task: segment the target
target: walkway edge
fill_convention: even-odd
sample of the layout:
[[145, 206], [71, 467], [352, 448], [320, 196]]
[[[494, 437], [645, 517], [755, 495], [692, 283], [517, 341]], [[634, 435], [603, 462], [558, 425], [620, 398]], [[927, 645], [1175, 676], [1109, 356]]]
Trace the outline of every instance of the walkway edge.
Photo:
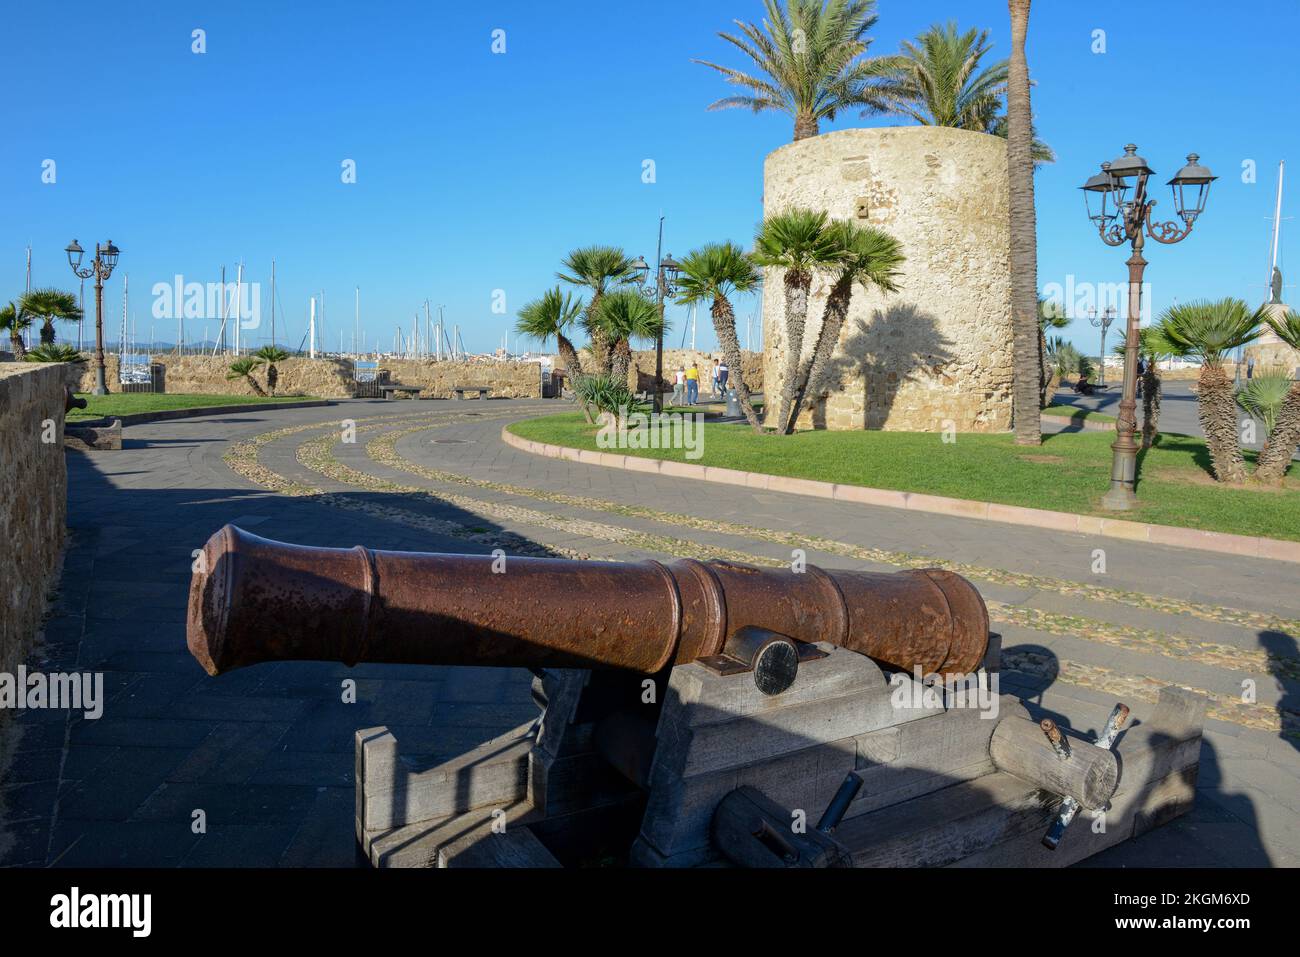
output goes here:
[[1270, 560], [1300, 563], [1300, 542], [1143, 523], [1002, 504], [772, 475], [681, 462], [571, 448], [532, 441], [513, 434], [506, 425], [500, 432], [505, 445], [532, 454], [623, 470], [654, 473], [670, 476], [840, 501], [1107, 537]]
[[66, 420], [66, 425], [76, 428], [105, 426], [116, 420], [120, 420], [123, 427], [157, 421], [198, 417], [210, 415], [224, 415], [242, 412], [252, 412], [319, 407], [334, 404], [330, 399], [314, 399], [297, 402], [263, 403], [216, 406], [206, 406], [130, 414], [112, 415], [98, 418]]

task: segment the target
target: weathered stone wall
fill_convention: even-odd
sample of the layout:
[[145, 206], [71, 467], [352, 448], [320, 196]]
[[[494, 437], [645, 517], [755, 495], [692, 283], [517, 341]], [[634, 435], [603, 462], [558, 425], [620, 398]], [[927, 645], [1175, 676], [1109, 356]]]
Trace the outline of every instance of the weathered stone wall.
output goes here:
[[[76, 392], [91, 393], [95, 385], [94, 350], [82, 353], [87, 357], [87, 361], [83, 364], [79, 382], [76, 388]], [[106, 380], [110, 392], [119, 391], [114, 387], [118, 384], [119, 372], [119, 360], [115, 354], [105, 353], [105, 368]]]
[[[390, 380], [399, 384], [424, 387], [423, 397], [450, 398], [452, 386], [488, 386], [493, 397], [541, 397], [541, 366], [531, 362], [439, 362], [412, 360], [382, 360], [379, 367], [391, 371]], [[163, 354], [151, 359], [165, 367], [165, 392], [173, 394], [252, 395], [256, 392], [244, 377], [229, 381], [226, 377], [232, 360], [229, 356], [179, 356]], [[347, 398], [354, 394], [353, 363], [349, 360], [319, 358], [313, 359], [295, 357], [277, 363], [278, 377], [276, 394], [283, 396], [301, 395], [322, 398]], [[110, 392], [118, 392], [118, 357], [109, 355], [106, 359], [106, 374]], [[88, 393], [94, 386], [94, 364], [87, 362], [78, 390]], [[266, 390], [266, 369], [264, 364], [253, 373], [259, 384]]]
[[[165, 392], [175, 394], [203, 394], [254, 395], [255, 391], [245, 378], [230, 380], [226, 378], [232, 359], [228, 356], [179, 356], [165, 355], [153, 356], [151, 361], [161, 363], [165, 368]], [[300, 395], [324, 398], [344, 398], [352, 395], [354, 382], [351, 362], [345, 360], [318, 358], [290, 358], [276, 364], [278, 375], [276, 395]], [[264, 364], [255, 371], [254, 376], [262, 387], [266, 390], [266, 368]]]
[[[715, 358], [724, 359], [722, 350], [712, 351], [681, 349], [665, 349], [663, 361], [664, 377], [671, 391], [674, 374], [678, 367], [689, 368], [692, 359], [697, 362], [701, 376], [701, 392], [706, 394], [711, 385], [711, 369]], [[656, 359], [654, 350], [640, 350], [633, 353], [633, 364], [629, 371], [629, 387], [638, 392], [650, 390], [653, 386]], [[742, 350], [742, 374], [746, 385], [751, 393], [761, 392], [763, 383], [763, 353]]]
[[0, 500], [0, 554], [3, 558], [0, 587], [0, 672], [13, 673], [29, 648], [45, 610], [47, 596], [56, 585], [65, 532], [67, 482], [63, 446], [64, 384], [75, 381], [76, 369], [62, 364], [0, 363], [0, 473], [3, 477], [4, 493]]
[[391, 371], [390, 380], [398, 384], [422, 387], [421, 397], [431, 398], [450, 398], [452, 387], [488, 387], [492, 398], [541, 398], [542, 372], [539, 362], [489, 361], [478, 362], [458, 361], [382, 360], [379, 367]]
[[[949, 419], [959, 431], [1002, 431], [1010, 427], [1012, 376], [1008, 193], [1005, 141], [989, 135], [947, 128], [915, 127], [844, 129], [788, 144], [768, 155], [765, 165], [765, 215], [798, 205], [827, 211], [831, 216], [881, 228], [898, 239], [907, 258], [896, 294], [856, 290], [835, 352], [824, 400], [800, 418], [800, 425], [835, 429], [940, 430]], [[788, 354], [781, 271], [769, 268], [764, 299], [765, 384], [771, 426]], [[803, 346], [804, 356], [812, 354], [832, 277], [820, 274], [814, 282]]]

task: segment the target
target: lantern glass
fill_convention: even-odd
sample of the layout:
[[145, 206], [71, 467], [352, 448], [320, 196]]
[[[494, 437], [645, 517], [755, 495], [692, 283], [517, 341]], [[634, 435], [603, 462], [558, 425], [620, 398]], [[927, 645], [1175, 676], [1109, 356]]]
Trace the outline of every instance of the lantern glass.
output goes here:
[[643, 283], [649, 272], [649, 267], [643, 256], [639, 256], [632, 264], [630, 268], [630, 274], [633, 281], [639, 284]]
[[75, 238], [65, 249], [70, 264], [74, 271], [79, 269], [84, 255], [84, 251]]
[[121, 251], [109, 240], [100, 251], [100, 256], [107, 273], [111, 273], [117, 263]]
[[1194, 153], [1187, 156], [1188, 163], [1169, 181], [1176, 213], [1186, 222], [1193, 222], [1204, 210], [1211, 184], [1216, 178], [1208, 168], [1199, 163], [1199, 156]]
[[671, 281], [676, 279], [680, 271], [680, 264], [675, 261], [669, 252], [660, 264], [660, 268], [667, 280]]

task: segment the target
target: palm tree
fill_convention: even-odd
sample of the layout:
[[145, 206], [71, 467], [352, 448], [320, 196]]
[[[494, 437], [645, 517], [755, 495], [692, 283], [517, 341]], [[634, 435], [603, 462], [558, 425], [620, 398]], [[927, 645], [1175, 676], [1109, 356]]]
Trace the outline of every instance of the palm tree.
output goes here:
[[686, 305], [710, 300], [710, 316], [720, 345], [743, 413], [754, 432], [761, 435], [763, 430], [752, 404], [752, 398], [742, 373], [742, 358], [736, 330], [735, 314], [729, 297], [734, 293], [747, 293], [758, 287], [761, 278], [751, 257], [737, 245], [731, 242], [708, 244], [693, 251], [680, 262], [677, 303]]
[[56, 344], [42, 343], [36, 347], [27, 351], [24, 357], [24, 361], [47, 363], [86, 363], [86, 357], [73, 346], [64, 344]]
[[[1278, 412], [1275, 424], [1257, 460], [1256, 479], [1262, 482], [1277, 483], [1282, 481], [1300, 442], [1300, 381], [1292, 383]], [[1294, 349], [1300, 349], [1300, 313], [1289, 309], [1283, 318], [1269, 314], [1267, 322], [1277, 336]]]
[[24, 331], [30, 327], [32, 321], [31, 316], [26, 314], [20, 306], [11, 301], [0, 309], [0, 330], [8, 331], [10, 337], [11, 349], [16, 360], [22, 360], [26, 354], [26, 348], [22, 336]]
[[[571, 385], [576, 383], [582, 374], [581, 366], [575, 346], [566, 334], [583, 313], [584, 304], [581, 299], [575, 299], [571, 293], [565, 293], [557, 286], [525, 305], [519, 312], [515, 327], [518, 333], [536, 339], [544, 346], [548, 340], [554, 338]], [[586, 403], [579, 395], [579, 404], [589, 425], [593, 422]]]
[[74, 295], [54, 288], [39, 288], [26, 293], [20, 300], [19, 307], [23, 312], [42, 320], [40, 335], [40, 344], [53, 344], [55, 340], [54, 320], [75, 321], [81, 318], [82, 312]]
[[1039, 325], [1039, 352], [1041, 357], [1040, 394], [1039, 401], [1040, 409], [1047, 407], [1050, 398], [1048, 392], [1054, 372], [1053, 364], [1050, 360], [1048, 341], [1046, 334], [1047, 328], [1058, 329], [1066, 327], [1071, 321], [1060, 302], [1039, 297], [1038, 303]]
[[747, 92], [715, 101], [708, 109], [745, 108], [754, 112], [779, 111], [793, 117], [795, 141], [819, 134], [821, 119], [833, 121], [840, 110], [877, 105], [871, 89], [878, 74], [877, 61], [863, 57], [871, 41], [866, 35], [877, 21], [874, 0], [786, 0], [784, 10], [778, 0], [764, 0], [765, 17], [761, 25], [735, 20], [740, 36], [723, 32], [718, 35], [744, 53], [758, 69], [754, 75], [704, 60], [694, 60], [720, 72], [729, 82]]
[[[1007, 59], [984, 65], [983, 61], [991, 49], [988, 41], [989, 31], [973, 29], [960, 34], [955, 20], [945, 25], [933, 25], [915, 41], [903, 41], [898, 55], [882, 59], [880, 69], [883, 79], [877, 90], [879, 106], [863, 112], [864, 116], [881, 111], [908, 117], [920, 124], [955, 128], [1007, 137], [1006, 117], [1001, 113], [1007, 91], [1009, 67]], [[1055, 158], [1050, 148], [1035, 139], [1032, 148], [1035, 163], [1052, 162]]]
[[1018, 445], [1041, 445], [1041, 423], [1039, 401], [1041, 366], [1036, 257], [1036, 218], [1034, 200], [1030, 87], [1025, 48], [1031, 0], [1008, 0], [1012, 27], [1012, 52], [1008, 67], [1007, 97], [1008, 165], [1010, 216], [1010, 262], [1012, 273], [1013, 393], [1013, 426]]
[[590, 290], [591, 294], [584, 316], [584, 327], [591, 339], [592, 354], [595, 358], [598, 373], [609, 374], [612, 366], [612, 343], [606, 341], [595, 320], [601, 299], [611, 286], [629, 281], [633, 274], [633, 261], [618, 247], [594, 245], [573, 250], [562, 262], [563, 271], [556, 274], [561, 281]]
[[252, 373], [261, 365], [263, 360], [255, 356], [250, 356], [237, 359], [231, 363], [226, 376], [227, 380], [233, 381], [245, 378], [257, 395], [262, 396], [267, 395]]
[[786, 346], [785, 369], [781, 382], [780, 400], [776, 410], [776, 425], [779, 431], [789, 419], [801, 357], [810, 290], [814, 271], [837, 264], [841, 249], [827, 229], [827, 213], [801, 208], [794, 208], [767, 218], [756, 235], [753, 259], [758, 265], [783, 269], [784, 312], [786, 327]]
[[659, 333], [661, 322], [656, 305], [648, 300], [636, 290], [620, 289], [608, 293], [602, 297], [593, 319], [594, 326], [610, 346], [612, 357], [610, 375], [617, 381], [625, 381], [632, 361], [631, 339], [656, 339]]
[[286, 361], [290, 356], [286, 351], [274, 345], [267, 345], [257, 350], [254, 356], [264, 361], [267, 365], [267, 386], [271, 395], [275, 396], [278, 380], [278, 370], [275, 363]]
[[1161, 315], [1158, 328], [1176, 354], [1200, 358], [1201, 366], [1198, 382], [1198, 411], [1216, 479], [1225, 483], [1241, 483], [1248, 477], [1241, 450], [1234, 389], [1223, 368], [1224, 359], [1231, 351], [1252, 341], [1260, 335], [1259, 327], [1265, 320], [1267, 313], [1263, 307], [1253, 313], [1242, 299], [1226, 298], [1218, 301], [1198, 301], [1172, 306]]
[[874, 287], [886, 292], [897, 291], [897, 279], [904, 259], [899, 242], [883, 231], [872, 227], [862, 227], [847, 221], [834, 221], [827, 226], [827, 234], [839, 251], [836, 264], [839, 272], [824, 304], [822, 321], [811, 356], [801, 363], [788, 416], [784, 423], [785, 432], [792, 432], [811, 383], [814, 396], [821, 392], [821, 386], [847, 317], [854, 286], [859, 284], [865, 289]]

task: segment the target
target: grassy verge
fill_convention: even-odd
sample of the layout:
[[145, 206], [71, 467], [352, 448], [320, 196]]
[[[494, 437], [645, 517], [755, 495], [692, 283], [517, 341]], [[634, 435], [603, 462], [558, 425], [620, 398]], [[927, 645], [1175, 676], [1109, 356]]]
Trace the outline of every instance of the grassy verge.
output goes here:
[[[793, 436], [755, 435], [744, 426], [705, 424], [702, 458], [688, 460], [700, 464], [839, 483], [924, 493], [1075, 513], [1117, 516], [1098, 507], [1109, 482], [1112, 435], [1102, 432], [1046, 435], [1040, 448], [1017, 447], [1010, 435], [959, 434], [953, 443], [944, 443], [938, 433], [804, 431]], [[1281, 490], [1218, 487], [1209, 475], [1209, 457], [1202, 439], [1163, 433], [1154, 447], [1139, 456], [1139, 509], [1121, 516], [1134, 521], [1252, 535], [1300, 540], [1300, 479], [1293, 474]], [[515, 423], [510, 431], [534, 441], [599, 451], [595, 427], [585, 425], [580, 415], [567, 413]], [[682, 449], [620, 449], [611, 451], [688, 462]]]
[[296, 396], [263, 397], [244, 395], [212, 395], [133, 393], [113, 393], [106, 396], [78, 394], [87, 400], [87, 408], [69, 410], [66, 420], [73, 421], [113, 415], [125, 415], [169, 410], [238, 405], [276, 403], [301, 401], [310, 397]]
[[1064, 404], [1052, 404], [1042, 410], [1042, 414], [1047, 416], [1066, 417], [1076, 420], [1086, 420], [1101, 423], [1116, 423], [1116, 417], [1098, 412]]

